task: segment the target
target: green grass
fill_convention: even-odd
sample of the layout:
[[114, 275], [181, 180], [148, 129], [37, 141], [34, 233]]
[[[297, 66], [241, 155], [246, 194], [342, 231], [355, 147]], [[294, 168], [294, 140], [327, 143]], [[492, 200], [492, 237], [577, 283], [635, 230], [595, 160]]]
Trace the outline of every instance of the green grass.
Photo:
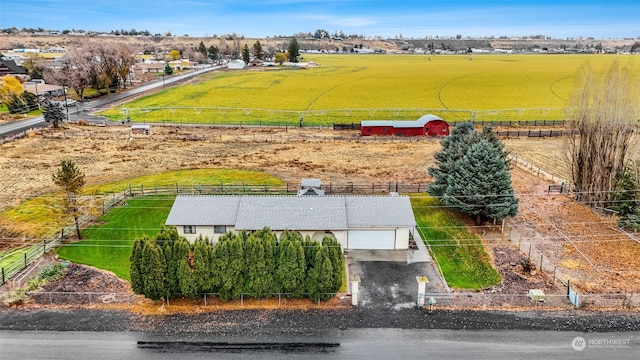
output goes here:
[[200, 185], [205, 184], [209, 185], [228, 184], [261, 184], [276, 185], [283, 184], [281, 180], [267, 173], [247, 170], [231, 169], [194, 169], [192, 170], [179, 170], [141, 176], [134, 178], [103, 184], [94, 185], [85, 187], [84, 192], [87, 194], [99, 193], [101, 194], [119, 192], [133, 187], [138, 188], [142, 185], [148, 188], [156, 186], [175, 186], [176, 182], [182, 185]]
[[174, 200], [175, 196], [145, 196], [128, 200], [126, 206], [113, 209], [106, 215], [99, 219], [102, 224], [89, 227], [82, 232], [83, 240], [60, 247], [57, 251], [58, 255], [62, 258], [76, 263], [89, 265], [114, 272], [118, 276], [129, 281], [129, 259], [133, 240], [143, 237], [155, 235], [164, 223], [167, 217]]
[[327, 125], [335, 122], [358, 123], [362, 120], [389, 119], [415, 119], [427, 112], [432, 112], [448, 120], [464, 120], [472, 117], [477, 120], [546, 120], [561, 119], [579, 68], [586, 63], [597, 69], [603, 69], [616, 60], [640, 73], [640, 59], [613, 55], [461, 55], [307, 55], [304, 60], [320, 63], [320, 67], [303, 70], [287, 70], [217, 72], [202, 76], [200, 82], [165, 89], [155, 94], [135, 100], [102, 113], [115, 120], [122, 120], [125, 116], [122, 108], [127, 108], [133, 122], [176, 122], [210, 124], [226, 123], [235, 124], [298, 124], [302, 115], [306, 125]]
[[[103, 184], [90, 185], [84, 188], [83, 195], [108, 194], [122, 191], [128, 189], [130, 185], [139, 189], [141, 184], [150, 189], [156, 186], [174, 186], [177, 182], [181, 185], [195, 185], [202, 184], [219, 185], [221, 182], [225, 184], [238, 184], [242, 183], [260, 185], [264, 184], [273, 185], [282, 184], [281, 180], [267, 173], [248, 170], [226, 169], [195, 169], [193, 170], [179, 170], [141, 176]], [[49, 194], [28, 199], [19, 204], [0, 213], [0, 226], [5, 227], [15, 233], [23, 234], [28, 237], [38, 238], [49, 237], [59, 232], [62, 227], [70, 225], [69, 220], [56, 211], [60, 206], [62, 195], [58, 193], [49, 193]]]
[[501, 275], [492, 267], [490, 258], [485, 249], [480, 239], [466, 229], [464, 222], [455, 213], [442, 206], [439, 200], [422, 195], [411, 197], [414, 214], [424, 240], [431, 246], [432, 252], [441, 268], [445, 279], [450, 287], [465, 289], [480, 289], [501, 283]]

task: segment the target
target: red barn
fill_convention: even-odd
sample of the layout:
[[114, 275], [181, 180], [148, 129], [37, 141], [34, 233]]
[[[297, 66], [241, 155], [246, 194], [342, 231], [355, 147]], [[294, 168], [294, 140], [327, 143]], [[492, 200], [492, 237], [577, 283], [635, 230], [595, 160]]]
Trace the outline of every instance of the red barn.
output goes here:
[[423, 116], [417, 120], [413, 121], [370, 120], [361, 121], [361, 136], [367, 136], [376, 135], [393, 136], [449, 136], [449, 127], [448, 123], [439, 117], [431, 114]]

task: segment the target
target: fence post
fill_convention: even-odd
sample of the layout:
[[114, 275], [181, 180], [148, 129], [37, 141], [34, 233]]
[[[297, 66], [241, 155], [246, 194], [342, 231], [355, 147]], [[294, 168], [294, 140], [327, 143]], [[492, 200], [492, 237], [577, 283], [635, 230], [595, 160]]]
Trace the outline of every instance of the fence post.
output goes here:
[[28, 267], [27, 266], [27, 254], [25, 251], [24, 256], [24, 268]]
[[5, 282], [5, 273], [4, 266], [1, 270], [2, 276], [2, 284], [6, 283]]
[[46, 239], [43, 239], [43, 255], [46, 251]]
[[204, 305], [207, 306], [207, 295], [205, 292], [204, 297]]
[[241, 306], [243, 307], [244, 306], [243, 303], [243, 295], [241, 292]]
[[531, 243], [529, 247], [528, 258], [531, 259], [531, 250], [532, 246]]
[[144, 195], [144, 186], [145, 185], [141, 184], [141, 195]]

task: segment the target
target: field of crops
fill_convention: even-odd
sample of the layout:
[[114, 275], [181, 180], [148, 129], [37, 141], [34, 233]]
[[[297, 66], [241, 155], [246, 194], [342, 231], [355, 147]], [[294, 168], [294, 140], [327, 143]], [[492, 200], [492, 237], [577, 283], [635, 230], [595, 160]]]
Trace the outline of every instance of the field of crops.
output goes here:
[[334, 123], [358, 123], [362, 120], [393, 119], [416, 119], [425, 113], [434, 113], [449, 121], [478, 120], [555, 120], [563, 118], [563, 111], [580, 67], [587, 63], [594, 68], [601, 70], [616, 60], [640, 73], [640, 57], [613, 55], [397, 55], [305, 55], [304, 61], [314, 61], [321, 66], [307, 69], [279, 68], [253, 68], [245, 71], [217, 72], [202, 77], [201, 81], [182, 86], [166, 89], [153, 95], [133, 101], [103, 113], [114, 120], [121, 120], [128, 114], [134, 122], [172, 122], [214, 124], [285, 124], [298, 125], [302, 118], [305, 125], [328, 125]]

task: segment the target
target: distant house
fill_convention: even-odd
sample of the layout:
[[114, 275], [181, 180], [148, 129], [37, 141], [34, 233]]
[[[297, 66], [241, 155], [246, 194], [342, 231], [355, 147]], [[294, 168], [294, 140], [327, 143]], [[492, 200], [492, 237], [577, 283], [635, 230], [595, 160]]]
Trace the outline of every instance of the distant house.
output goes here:
[[24, 90], [29, 92], [37, 96], [43, 95], [44, 96], [54, 97], [59, 96], [64, 96], [64, 89], [62, 86], [51, 84], [46, 84], [40, 79], [36, 79], [37, 81], [26, 82], [23, 84]]
[[0, 62], [0, 76], [11, 75], [15, 75], [19, 77], [26, 76], [28, 75], [27, 71], [24, 67], [17, 65], [15, 60], [8, 60], [2, 59]]
[[373, 120], [366, 120], [361, 122], [361, 136], [367, 136], [379, 135], [388, 136], [449, 136], [449, 127], [448, 123], [439, 117], [431, 114], [421, 116], [418, 120], [412, 121]]
[[193, 242], [200, 236], [206, 237], [212, 242], [216, 242], [220, 236], [228, 232], [237, 233], [241, 231], [251, 232], [260, 230], [267, 226], [279, 236], [286, 230], [295, 231], [316, 241], [320, 241], [325, 237], [335, 238], [345, 250], [381, 249], [388, 250], [408, 250], [410, 234], [416, 235], [416, 224], [409, 198], [405, 196], [326, 196], [316, 193], [312, 195], [306, 192], [320, 190], [316, 188], [306, 188], [305, 193], [297, 196], [229, 196], [203, 195], [178, 195], [164, 224], [176, 227], [180, 235]]
[[138, 63], [134, 65], [133, 69], [134, 73], [138, 73], [142, 74], [149, 73], [163, 72], [165, 67], [165, 65], [161, 63]]
[[237, 60], [230, 60], [227, 65], [228, 69], [232, 70], [236, 69], [244, 69], [246, 65], [244, 61], [239, 59], [235, 59]]

